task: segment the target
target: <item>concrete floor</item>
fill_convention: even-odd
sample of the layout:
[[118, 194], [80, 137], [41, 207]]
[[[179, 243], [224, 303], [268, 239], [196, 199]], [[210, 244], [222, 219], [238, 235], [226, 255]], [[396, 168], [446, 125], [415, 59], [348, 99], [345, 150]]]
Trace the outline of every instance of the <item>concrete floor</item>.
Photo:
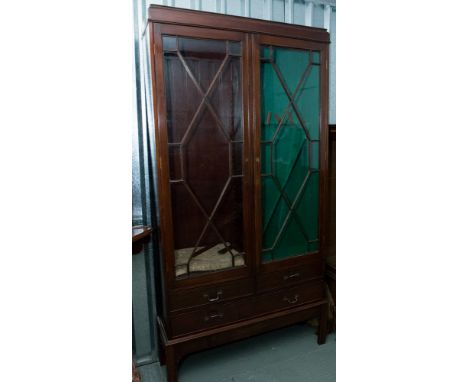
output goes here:
[[[336, 378], [336, 368], [336, 333], [328, 335], [326, 344], [319, 346], [317, 342], [316, 329], [306, 324], [299, 324], [227, 345], [191, 355], [183, 361], [179, 370], [179, 382], [307, 382], [334, 382]], [[157, 364], [146, 365], [139, 368], [142, 382], [165, 382], [165, 367], [161, 367]]]

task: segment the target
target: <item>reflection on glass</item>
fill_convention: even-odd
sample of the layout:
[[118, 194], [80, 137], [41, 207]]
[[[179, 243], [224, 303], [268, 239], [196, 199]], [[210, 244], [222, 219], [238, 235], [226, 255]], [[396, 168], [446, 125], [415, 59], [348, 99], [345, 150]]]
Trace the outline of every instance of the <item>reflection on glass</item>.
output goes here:
[[176, 42], [167, 45], [164, 62], [169, 152], [169, 167], [173, 218], [175, 271], [177, 278], [245, 265], [244, 257], [242, 184], [243, 180], [243, 137], [241, 81], [241, 43], [221, 40], [181, 38], [170, 36]]
[[263, 223], [262, 260], [266, 262], [304, 254], [318, 250], [319, 163], [319, 115], [320, 109], [319, 94], [319, 66], [315, 64], [315, 53], [306, 50], [290, 49], [267, 46], [261, 46], [261, 93], [262, 107], [261, 144], [262, 194], [262, 219]]

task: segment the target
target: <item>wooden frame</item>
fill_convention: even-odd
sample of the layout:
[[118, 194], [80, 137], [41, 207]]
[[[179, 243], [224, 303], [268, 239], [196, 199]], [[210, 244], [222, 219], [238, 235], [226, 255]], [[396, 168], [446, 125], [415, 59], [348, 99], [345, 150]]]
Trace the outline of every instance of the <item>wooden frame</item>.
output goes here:
[[227, 15], [221, 15], [217, 13], [205, 12], [155, 5], [151, 5], [148, 11], [148, 18], [149, 22], [157, 23], [172, 24], [200, 27], [212, 26], [220, 30], [224, 30], [239, 31], [245, 33], [250, 33], [267, 34], [320, 42], [325, 43], [330, 43], [330, 38], [329, 33], [324, 29], [270, 21]]
[[[316, 253], [324, 253], [326, 242], [326, 227], [328, 223], [327, 211], [328, 201], [328, 103], [328, 81], [322, 80], [320, 86], [321, 99], [320, 106], [321, 110], [320, 131], [320, 199], [319, 227], [320, 249]], [[308, 49], [319, 51], [321, 59], [320, 66], [321, 73], [320, 78], [328, 78], [328, 45], [318, 43], [308, 40], [301, 40], [284, 37], [279, 37], [271, 35], [253, 35], [253, 46], [252, 61], [256, 63], [253, 72], [253, 89], [260, 89], [260, 45], [268, 45], [297, 48], [300, 49]], [[255, 165], [254, 175], [255, 193], [255, 220], [256, 232], [262, 232], [261, 176], [260, 132], [261, 121], [260, 112], [261, 106], [260, 91], [256, 91], [254, 98], [254, 104], [253, 109], [256, 110], [253, 133]], [[257, 235], [256, 246], [256, 254], [257, 268], [261, 272], [275, 271], [282, 268], [299, 263], [306, 265], [311, 261], [307, 258], [310, 254], [264, 264], [261, 261], [262, 245], [260, 235]]]
[[[158, 163], [159, 178], [158, 187], [160, 205], [171, 206], [171, 198], [169, 184], [169, 165], [167, 145], [162, 142], [167, 142], [167, 132], [164, 75], [162, 70], [156, 70], [156, 82], [160, 84], [157, 91], [155, 112], [158, 116], [158, 122], [156, 134], [156, 144], [159, 148]], [[171, 25], [155, 24], [153, 38], [155, 50], [154, 54], [156, 68], [163, 68], [162, 56], [162, 43], [161, 36], [166, 35], [175, 35], [185, 37], [192, 37], [225, 40], [233, 40], [243, 42], [243, 61], [247, 60], [249, 47], [246, 34], [235, 32]], [[177, 281], [174, 276], [174, 269], [171, 256], [165, 256], [164, 266], [167, 285], [172, 288], [183, 288], [219, 280], [221, 276], [225, 280], [234, 279], [248, 276], [251, 271], [251, 260], [247, 254], [245, 268], [228, 270], [223, 276], [216, 273], [203, 276], [203, 280], [199, 280], [195, 277]], [[248, 113], [244, 113], [244, 152], [244, 172], [246, 181], [244, 181], [244, 235], [246, 242], [246, 252], [250, 251], [253, 231], [250, 227], [250, 217], [252, 201], [250, 197], [251, 178], [249, 162], [250, 158], [250, 129]], [[169, 254], [174, 252], [172, 227], [173, 221], [170, 208], [161, 209], [161, 243], [164, 253]], [[247, 92], [248, 86], [248, 73], [242, 72], [243, 109], [248, 111], [248, 96]], [[246, 67], [245, 61], [242, 66]]]
[[[177, 365], [184, 356], [190, 353], [319, 316], [320, 320], [318, 343], [324, 343], [326, 334], [327, 308], [323, 285], [325, 266], [323, 259], [328, 203], [327, 177], [328, 169], [328, 54], [329, 34], [324, 29], [308, 27], [152, 5], [149, 9], [148, 33], [150, 46], [157, 163], [161, 256], [161, 274], [157, 274], [162, 300], [158, 314], [160, 361], [167, 364], [168, 382], [177, 381]], [[169, 168], [162, 38], [164, 34], [205, 39], [233, 40], [242, 42], [241, 76], [243, 120], [243, 215], [245, 250], [245, 266], [176, 280], [173, 262], [174, 245]], [[261, 44], [316, 50], [320, 51], [320, 104], [319, 233], [320, 247], [316, 252], [266, 264], [261, 263], [261, 231], [260, 132], [260, 69], [259, 48]], [[288, 290], [304, 291], [301, 296]]]

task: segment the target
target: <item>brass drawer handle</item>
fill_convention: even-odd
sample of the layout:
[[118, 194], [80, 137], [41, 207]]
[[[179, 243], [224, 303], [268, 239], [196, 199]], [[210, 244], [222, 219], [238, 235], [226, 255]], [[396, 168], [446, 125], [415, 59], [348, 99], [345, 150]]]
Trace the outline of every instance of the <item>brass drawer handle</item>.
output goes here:
[[218, 319], [218, 318], [220, 319], [224, 317], [224, 313], [220, 312], [222, 313], [216, 313], [205, 316], [205, 322], [207, 322], [214, 319]]
[[283, 299], [283, 301], [285, 301], [289, 303], [290, 304], [294, 304], [298, 302], [299, 297], [300, 296], [296, 294], [294, 297], [295, 298], [290, 298], [285, 296]]
[[299, 272], [292, 274], [283, 276], [284, 281], [288, 280], [289, 279], [296, 278], [300, 276], [300, 273]]
[[208, 299], [209, 302], [214, 302], [220, 300], [221, 295], [222, 297], [223, 292], [222, 290], [218, 290], [216, 294], [216, 297], [212, 298], [209, 297], [208, 293], [206, 293], [205, 292], [204, 297]]

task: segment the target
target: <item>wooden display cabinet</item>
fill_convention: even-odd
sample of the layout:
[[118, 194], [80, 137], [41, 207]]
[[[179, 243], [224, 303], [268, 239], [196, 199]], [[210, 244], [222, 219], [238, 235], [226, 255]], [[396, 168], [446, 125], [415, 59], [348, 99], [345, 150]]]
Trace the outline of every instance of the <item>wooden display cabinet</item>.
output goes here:
[[160, 302], [158, 317], [161, 362], [167, 365], [168, 382], [176, 381], [178, 363], [187, 354], [313, 318], [320, 317], [318, 343], [324, 343], [326, 335], [327, 303], [324, 293], [324, 250], [328, 211], [327, 191], [328, 151], [328, 57], [329, 35], [327, 30], [202, 12], [151, 5], [147, 30], [150, 47], [156, 145], [160, 245]]

